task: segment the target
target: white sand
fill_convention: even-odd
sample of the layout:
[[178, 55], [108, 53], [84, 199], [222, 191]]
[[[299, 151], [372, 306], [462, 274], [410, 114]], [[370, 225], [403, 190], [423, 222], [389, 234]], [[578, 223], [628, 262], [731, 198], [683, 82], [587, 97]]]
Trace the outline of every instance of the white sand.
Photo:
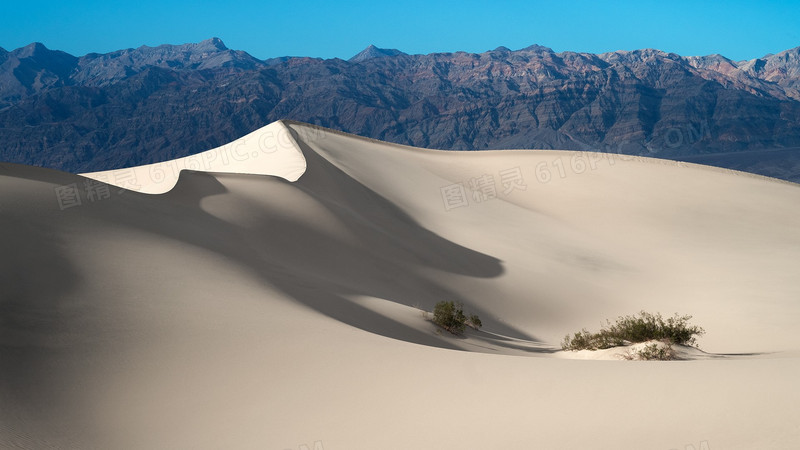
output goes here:
[[[0, 370], [0, 447], [127, 448], [399, 449], [418, 448], [600, 448], [665, 449], [795, 448], [800, 439], [800, 338], [795, 330], [800, 320], [800, 188], [796, 185], [706, 167], [639, 158], [552, 151], [439, 152], [391, 145], [292, 122], [277, 122], [242, 139], [252, 159], [219, 165], [209, 156], [136, 169], [138, 192], [111, 186], [107, 196], [88, 197], [82, 176], [11, 164], [0, 164]], [[644, 309], [653, 312], [690, 314], [708, 333], [698, 341], [703, 351], [685, 350], [688, 361], [659, 362], [621, 361], [610, 355], [557, 352], [563, 334]], [[457, 300], [481, 316], [484, 328], [459, 339], [440, 332], [420, 313], [442, 299]], [[496, 197], [477, 202], [467, 187], [467, 206], [447, 208], [441, 191], [485, 175], [495, 178]], [[75, 183], [82, 204], [64, 208], [63, 188]], [[525, 188], [504, 193], [501, 172], [512, 178], [516, 173]], [[215, 172], [187, 172], [169, 171], [150, 177], [169, 164]], [[112, 173], [105, 178], [112, 184], [133, 187]]]
[[230, 143], [198, 154], [163, 162], [129, 168], [123, 168], [83, 174], [83, 176], [131, 190], [151, 194], [161, 194], [170, 191], [177, 183], [181, 171], [186, 170], [221, 173], [270, 175], [284, 178], [289, 181], [296, 181], [305, 170], [305, 162], [289, 130], [280, 122], [274, 122]]

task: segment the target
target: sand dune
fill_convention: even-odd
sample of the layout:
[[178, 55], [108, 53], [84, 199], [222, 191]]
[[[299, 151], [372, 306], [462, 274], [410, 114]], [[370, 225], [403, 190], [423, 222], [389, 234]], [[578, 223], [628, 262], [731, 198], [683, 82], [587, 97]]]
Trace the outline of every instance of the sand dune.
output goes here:
[[[445, 152], [398, 146], [294, 122], [276, 122], [227, 146], [178, 161], [83, 176], [12, 164], [0, 164], [0, 267], [2, 290], [0, 301], [0, 446], [83, 448], [318, 448], [330, 449], [485, 448], [794, 448], [800, 440], [800, 339], [794, 329], [800, 318], [800, 191], [798, 185], [696, 165], [614, 155], [550, 151]], [[689, 314], [707, 330], [699, 351], [686, 350], [684, 362], [619, 361], [610, 354], [560, 353], [558, 344], [565, 333], [642, 310]], [[441, 299], [456, 300], [481, 316], [484, 327], [458, 338], [441, 332], [422, 315]]]
[[223, 146], [194, 155], [163, 162], [129, 168], [125, 168], [81, 174], [86, 177], [123, 188], [143, 193], [160, 194], [168, 192], [176, 185], [181, 171], [186, 170], [221, 173], [269, 175], [280, 177], [293, 182], [305, 171], [305, 161], [289, 129], [281, 122], [275, 122]]

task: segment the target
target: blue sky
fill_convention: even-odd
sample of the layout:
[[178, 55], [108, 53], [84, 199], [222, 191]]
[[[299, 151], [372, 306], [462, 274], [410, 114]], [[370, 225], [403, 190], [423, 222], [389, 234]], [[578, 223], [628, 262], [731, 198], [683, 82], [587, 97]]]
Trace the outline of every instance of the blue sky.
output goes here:
[[214, 36], [221, 38], [228, 47], [246, 51], [259, 58], [289, 55], [348, 58], [370, 44], [386, 48], [397, 48], [408, 53], [424, 53], [457, 51], [482, 52], [502, 45], [515, 50], [536, 43], [561, 51], [581, 51], [597, 53], [608, 51], [654, 48], [686, 55], [722, 54], [736, 60], [753, 58], [800, 46], [800, 1], [620, 1], [614, 2], [580, 1], [438, 2], [411, 1], [395, 4], [370, 1], [335, 2], [310, 0], [300, 1], [167, 1], [139, 0], [121, 5], [109, 0], [49, 1], [28, 2], [4, 0], [0, 15], [0, 47], [10, 50], [38, 40], [51, 49], [60, 49], [76, 55], [149, 45], [195, 42]]

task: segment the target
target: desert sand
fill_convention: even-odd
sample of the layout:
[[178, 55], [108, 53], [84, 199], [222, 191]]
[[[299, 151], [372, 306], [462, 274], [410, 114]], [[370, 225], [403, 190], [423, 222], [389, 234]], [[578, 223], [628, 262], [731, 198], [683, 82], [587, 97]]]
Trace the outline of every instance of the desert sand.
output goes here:
[[[389, 144], [300, 123], [276, 122], [224, 147], [189, 158], [138, 168], [79, 175], [20, 165], [0, 163], [0, 447], [116, 448], [401, 449], [715, 449], [797, 448], [800, 438], [800, 276], [800, 185], [697, 165], [618, 155], [554, 151], [445, 152]], [[708, 333], [699, 339], [700, 350], [684, 350], [681, 361], [621, 361], [608, 352], [561, 352], [559, 344], [565, 334], [639, 311], [690, 314]], [[423, 316], [440, 300], [456, 300], [481, 317], [484, 327], [458, 338], [440, 330]]]

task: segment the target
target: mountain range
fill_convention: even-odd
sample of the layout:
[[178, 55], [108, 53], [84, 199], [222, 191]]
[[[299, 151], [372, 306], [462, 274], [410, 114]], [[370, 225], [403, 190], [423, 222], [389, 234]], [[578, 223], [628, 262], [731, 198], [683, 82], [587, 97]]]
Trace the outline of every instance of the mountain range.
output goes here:
[[392, 142], [430, 148], [465, 150], [530, 148], [602, 151], [701, 162], [800, 182], [800, 47], [748, 61], [734, 61], [720, 55], [686, 56], [649, 49], [598, 54], [561, 52], [537, 45], [513, 51], [504, 47], [481, 53], [458, 52], [410, 55], [398, 50], [370, 46], [348, 60], [290, 57], [261, 60], [241, 51], [228, 49], [220, 39], [214, 38], [198, 43], [127, 49], [104, 54], [92, 53], [78, 57], [34, 43], [12, 51], [0, 50], [0, 160], [79, 172], [92, 171], [157, 162], [203, 151], [229, 142], [277, 119], [292, 119]]

